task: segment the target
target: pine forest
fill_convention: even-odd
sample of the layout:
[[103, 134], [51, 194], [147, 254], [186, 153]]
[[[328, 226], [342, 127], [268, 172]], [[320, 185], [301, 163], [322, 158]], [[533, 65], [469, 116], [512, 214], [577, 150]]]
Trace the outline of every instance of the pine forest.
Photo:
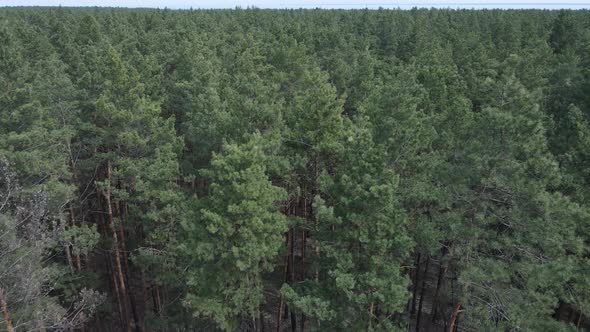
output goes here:
[[590, 331], [590, 10], [455, 10], [449, 9], [375, 10], [267, 9], [195, 10], [40, 7], [16, 8], [0, 8], [0, 332], [207, 331], [297, 332], [326, 331], [511, 331]]

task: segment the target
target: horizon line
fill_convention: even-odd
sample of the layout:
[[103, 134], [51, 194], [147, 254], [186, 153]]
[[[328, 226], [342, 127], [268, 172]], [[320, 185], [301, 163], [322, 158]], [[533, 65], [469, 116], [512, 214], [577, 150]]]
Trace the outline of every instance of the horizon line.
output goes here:
[[434, 3], [412, 4], [372, 3], [333, 3], [311, 4], [280, 4], [276, 6], [262, 6], [254, 4], [237, 4], [233, 6], [224, 6], [220, 7], [210, 6], [148, 6], [144, 7], [126, 6], [77, 5], [76, 6], [64, 5], [0, 5], [0, 8], [86, 8], [123, 9], [167, 9], [172, 10], [227, 9], [272, 9], [276, 10], [301, 9], [321, 9], [324, 7], [339, 7], [329, 9], [351, 9], [355, 10], [362, 9], [400, 9], [400, 10], [417, 8], [422, 9], [491, 9], [505, 10], [507, 9], [544, 10], [573, 10], [590, 9], [590, 3], [559, 3], [555, 2], [547, 3], [513, 3], [505, 2], [483, 3]]

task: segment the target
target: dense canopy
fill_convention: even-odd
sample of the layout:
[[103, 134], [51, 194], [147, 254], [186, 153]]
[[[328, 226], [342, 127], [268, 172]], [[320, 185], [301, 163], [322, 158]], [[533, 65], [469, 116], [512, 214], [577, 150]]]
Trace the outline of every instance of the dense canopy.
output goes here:
[[590, 328], [590, 11], [523, 10], [167, 10], [59, 8], [0, 9], [0, 331], [462, 331], [576, 331]]

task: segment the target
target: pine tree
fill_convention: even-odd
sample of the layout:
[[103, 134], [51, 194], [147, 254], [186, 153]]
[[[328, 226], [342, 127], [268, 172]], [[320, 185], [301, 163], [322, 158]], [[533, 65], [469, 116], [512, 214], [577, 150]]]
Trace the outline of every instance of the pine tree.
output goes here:
[[284, 191], [271, 183], [268, 177], [266, 162], [276, 148], [273, 143], [257, 133], [251, 136], [245, 144], [225, 144], [222, 153], [214, 155], [210, 168], [202, 173], [211, 179], [210, 195], [195, 202], [194, 211], [194, 219], [182, 223], [186, 235], [181, 245], [181, 251], [190, 258], [190, 264], [187, 274], [188, 294], [184, 302], [197, 316], [213, 320], [218, 327], [224, 330], [236, 329], [239, 318], [258, 317], [260, 308], [265, 299], [266, 273], [272, 271], [274, 258], [278, 255], [286, 225], [286, 219], [279, 210], [278, 202], [284, 199]]
[[[344, 149], [333, 179], [324, 173], [320, 180], [321, 192], [325, 193], [326, 200], [316, 196], [314, 217], [318, 220], [318, 228], [314, 234], [314, 245], [319, 247], [322, 254], [315, 263], [320, 269], [319, 279], [308, 281], [296, 287], [305, 289], [311, 295], [293, 298], [294, 305], [308, 316], [318, 318], [323, 329], [377, 330], [390, 331], [397, 325], [390, 320], [393, 314], [402, 312], [408, 295], [407, 288], [408, 284], [399, 266], [404, 262], [411, 247], [411, 241], [405, 228], [406, 220], [405, 214], [396, 196], [397, 178], [387, 164], [387, 155], [373, 141], [367, 117], [358, 117], [355, 122], [346, 121]], [[288, 297], [295, 294], [287, 287], [286, 292]]]
[[568, 253], [581, 253], [582, 243], [574, 239], [575, 221], [581, 212], [565, 198], [549, 191], [559, 180], [556, 164], [548, 152], [543, 124], [543, 117], [533, 94], [527, 92], [514, 76], [515, 59], [509, 59], [502, 74], [490, 86], [488, 94], [497, 96], [497, 103], [487, 105], [477, 114], [465, 140], [465, 154], [459, 164], [466, 163], [461, 176], [467, 180], [461, 190], [454, 184], [457, 197], [462, 197], [463, 214], [458, 239], [470, 239], [466, 241], [453, 241], [451, 253], [461, 289], [459, 304], [463, 311], [464, 325], [505, 329], [558, 329], [560, 324], [551, 317], [560, 292], [567, 285], [568, 273], [573, 268], [567, 257]]

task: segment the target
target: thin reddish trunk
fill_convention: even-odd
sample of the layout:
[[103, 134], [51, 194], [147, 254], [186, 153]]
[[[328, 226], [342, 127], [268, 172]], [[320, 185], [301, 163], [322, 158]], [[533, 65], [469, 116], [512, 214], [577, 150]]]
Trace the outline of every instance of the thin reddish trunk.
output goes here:
[[64, 245], [64, 250], [69, 268], [72, 273], [74, 271], [74, 267], [72, 258], [70, 250], [70, 245], [66, 243]]
[[[319, 276], [320, 268], [318, 264], [318, 267], [315, 273], [315, 279], [316, 283], [319, 283]], [[321, 253], [320, 250], [319, 246], [316, 246], [315, 251], [316, 258], [320, 259], [319, 258]]]
[[[317, 155], [314, 158], [314, 185], [312, 195], [312, 200], [315, 200], [315, 197], [319, 192], [317, 183], [319, 174], [319, 159]], [[319, 221], [316, 215], [313, 206], [313, 202], [310, 208], [310, 213], [313, 219], [315, 224], [315, 228], [316, 232], [319, 232]], [[320, 254], [321, 254], [319, 246], [316, 243], [315, 250], [316, 257], [319, 261]], [[318, 263], [318, 267], [315, 273], [315, 279], [316, 283], [319, 283], [319, 278], [320, 268]]]
[[[302, 256], [301, 267], [302, 281], [304, 281], [306, 276], [306, 263], [305, 259], [307, 242], [307, 234], [305, 229], [303, 229], [302, 232], [301, 237], [302, 235], [301, 256]], [[303, 217], [308, 218], [307, 198], [303, 198]], [[302, 201], [299, 198], [298, 201]]]
[[294, 228], [290, 229], [288, 235], [289, 239], [288, 241], [289, 245], [289, 249], [288, 253], [289, 257], [288, 265], [289, 273], [289, 282], [291, 283], [296, 280], [295, 279], [294, 252]]
[[[293, 227], [289, 232], [289, 269], [289, 283], [295, 282], [296, 274], [295, 269], [294, 252], [295, 242], [294, 244], [295, 238], [295, 230]], [[290, 313], [291, 321], [291, 327], [293, 332], [297, 331], [296, 330], [296, 318], [294, 313], [291, 309]]]
[[[307, 241], [306, 230], [302, 228], [301, 233], [301, 246], [300, 251], [301, 257], [300, 280], [303, 281], [306, 279], [306, 262], [305, 258]], [[301, 331], [305, 331], [306, 317], [303, 312], [301, 315]], [[307, 199], [303, 199], [303, 215], [306, 216], [307, 214]]]
[[6, 298], [6, 293], [4, 289], [0, 287], [0, 308], [2, 311], [3, 318], [5, 327], [7, 331], [8, 332], [14, 332], [14, 330], [10, 316], [7, 305]]
[[[294, 258], [295, 236], [295, 228], [293, 227], [289, 232], [289, 283], [291, 284], [296, 281], [295, 263]], [[291, 309], [289, 312], [291, 324], [291, 330], [294, 332], [296, 331], [296, 317], [294, 312]]]
[[156, 291], [156, 298], [158, 310], [157, 312], [159, 316], [160, 312], [161, 314], [162, 308], [162, 303], [161, 296], [160, 287], [156, 285], [155, 287]]
[[306, 268], [305, 263], [305, 249], [307, 240], [306, 237], [306, 231], [304, 228], [301, 232], [301, 251], [300, 249], [301, 255], [301, 281], [305, 280], [305, 274]]
[[81, 258], [79, 254], [74, 254], [75, 263], [76, 269], [78, 272], [81, 272]]
[[454, 332], [456, 320], [460, 311], [461, 303], [459, 302], [457, 302], [454, 307], [453, 310], [450, 320], [449, 328], [448, 332]]
[[374, 313], [374, 301], [371, 301], [369, 309], [369, 322], [368, 326], [367, 331], [372, 331], [372, 324]]
[[[63, 247], [66, 258], [67, 263], [70, 270], [70, 272], [74, 272], [74, 266], [71, 252], [70, 243], [69, 243], [66, 238], [66, 241], [64, 241]], [[65, 232], [66, 222], [65, 218], [60, 218], [60, 229]]]
[[158, 297], [157, 296], [156, 287], [154, 284], [152, 287], [151, 294], [152, 292], [153, 309], [155, 314], [158, 315], [159, 313]]
[[115, 271], [118, 278], [121, 301], [123, 303], [124, 315], [124, 319], [128, 331], [132, 331], [131, 321], [129, 315], [129, 311], [127, 297], [127, 293], [121, 260], [120, 247], [117, 233], [115, 229], [111, 197], [112, 166], [110, 160], [107, 163], [107, 176], [108, 186], [104, 195], [106, 203], [109, 227], [113, 241], [113, 247], [115, 262]]
[[120, 296], [120, 290], [117, 277], [113, 269], [113, 265], [110, 256], [107, 256], [108, 263], [109, 267], [109, 273], [111, 277], [113, 285], [115, 297], [117, 302], [122, 326], [126, 326], [124, 309], [122, 300]]
[[[124, 273], [128, 276], [129, 275], [128, 256], [127, 258], [126, 240], [124, 228], [121, 224], [117, 229], [117, 232], [119, 237], [123, 262]], [[120, 205], [118, 201], [115, 201], [115, 205], [117, 213], [118, 216], [121, 223], [123, 222], [124, 216], [122, 215]]]
[[279, 305], [277, 319], [277, 321], [276, 332], [280, 332], [282, 318], [283, 302], [283, 297], [282, 295], [280, 296]]
[[[79, 254], [74, 254], [74, 256], [76, 269], [79, 273], [81, 270], [81, 259]], [[69, 209], [71, 221], [71, 226], [76, 226], [75, 220], [75, 216], [73, 207], [70, 205]]]
[[[152, 331], [146, 324], [145, 319], [148, 311], [150, 299], [149, 301], [149, 291], [150, 287], [146, 275], [146, 271], [142, 270], [141, 273], [142, 292], [143, 298], [143, 302], [144, 306], [143, 306], [142, 325], [147, 332]], [[137, 235], [142, 243], [145, 241], [145, 234], [142, 225], [140, 224], [137, 229]], [[125, 208], [125, 216], [127, 213], [127, 208]]]
[[[120, 293], [116, 277], [114, 272], [113, 265], [111, 261], [111, 255], [108, 254], [106, 251], [104, 255], [107, 273], [111, 280], [112, 284], [112, 290], [116, 300], [118, 306], [119, 312], [119, 317], [121, 321], [122, 326], [125, 326], [123, 309], [122, 304], [120, 297]], [[107, 225], [101, 212], [97, 214], [99, 220], [98, 225], [103, 237], [107, 238], [108, 234]], [[98, 204], [98, 211], [102, 211], [102, 206], [99, 194]]]
[[[70, 165], [73, 182], [76, 184], [78, 183], [78, 179], [76, 174], [75, 164], [71, 154], [70, 153]], [[71, 219], [71, 226], [76, 226], [76, 221], [75, 216], [74, 209], [71, 203], [69, 205], [69, 211]], [[81, 259], [79, 254], [74, 254], [74, 256], [76, 267], [76, 269], [79, 273], [81, 270]], [[69, 148], [69, 144], [68, 142], [68, 146]], [[70, 152], [71, 153], [71, 149]]]
[[[281, 322], [282, 322], [283, 304], [283, 298], [282, 293], [279, 298], [279, 302], [278, 311], [277, 321], [276, 332], [280, 332]], [[288, 253], [285, 257], [285, 265], [283, 277], [283, 281], [287, 284], [288, 272], [288, 266], [289, 256]], [[289, 240], [288, 231], [285, 236], [285, 240], [287, 245], [287, 248], [289, 248]]]
[[[127, 285], [130, 285], [130, 271], [128, 261], [128, 257], [127, 253], [125, 231], [121, 224], [118, 228], [118, 234], [119, 236], [122, 254], [124, 272], [125, 280]], [[136, 302], [132, 292], [131, 287], [127, 287], [127, 295], [129, 299], [131, 307], [131, 311], [135, 325], [136, 331], [141, 331], [143, 326], [141, 323], [138, 315]], [[115, 205], [117, 216], [122, 224], [124, 217], [119, 201], [115, 201]]]

